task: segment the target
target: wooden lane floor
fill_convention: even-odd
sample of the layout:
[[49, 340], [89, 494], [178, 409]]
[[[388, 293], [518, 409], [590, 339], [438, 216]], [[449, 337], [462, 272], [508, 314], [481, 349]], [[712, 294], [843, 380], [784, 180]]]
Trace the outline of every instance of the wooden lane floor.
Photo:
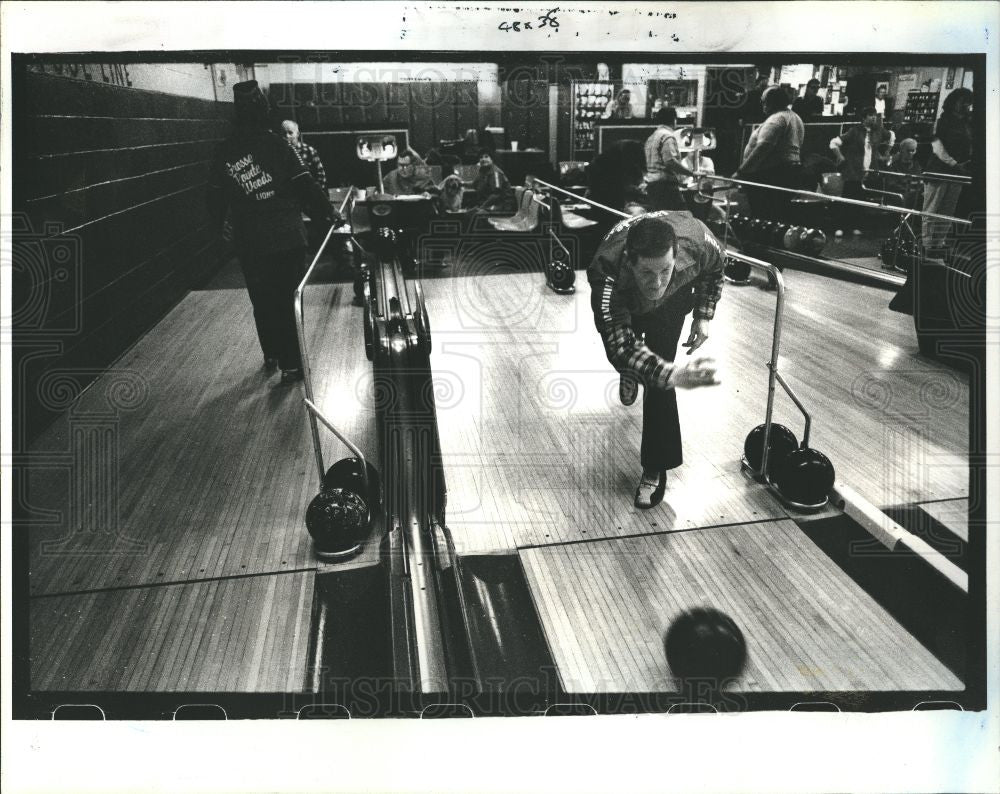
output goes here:
[[519, 552], [565, 692], [604, 693], [675, 691], [678, 687], [667, 666], [662, 639], [669, 625], [684, 609], [709, 605], [728, 613], [741, 627], [747, 643], [748, 661], [742, 677], [727, 686], [735, 692], [962, 691], [964, 684], [863, 591], [789, 519], [740, 526], [718, 527], [640, 537], [540, 547]]
[[[308, 633], [313, 577], [326, 568], [315, 560], [304, 524], [305, 509], [319, 487], [300, 385], [279, 386], [278, 375], [264, 373], [249, 301], [242, 288], [192, 292], [97, 382], [31, 447], [29, 500], [36, 517], [29, 531], [32, 648], [40, 649], [49, 636], [75, 636], [75, 642], [56, 645], [35, 656], [34, 680], [58, 687], [90, 681], [139, 689], [188, 684], [207, 689], [277, 684], [276, 672], [264, 672], [259, 659], [225, 639], [280, 619], [284, 636], [255, 635], [256, 648], [278, 660], [285, 676], [289, 652], [299, 657], [290, 666], [304, 672], [306, 644], [292, 639]], [[308, 288], [305, 308], [318, 405], [369, 454], [375, 454], [375, 422], [367, 401], [372, 390], [370, 364], [364, 356], [361, 310], [351, 306], [352, 286], [321, 284]], [[149, 666], [150, 642], [163, 654], [174, 644], [193, 648], [172, 671]], [[330, 433], [320, 430], [328, 463], [349, 454]], [[120, 614], [120, 621], [107, 621], [107, 613]], [[87, 652], [101, 653], [87, 663]]]
[[[685, 465], [669, 474], [665, 503], [653, 511], [635, 511], [630, 500], [639, 469], [641, 401], [626, 409], [617, 400], [617, 375], [607, 362], [589, 309], [589, 286], [579, 273], [575, 295], [559, 296], [545, 288], [539, 273], [517, 273], [425, 281], [424, 286], [434, 338], [432, 365], [438, 393], [439, 422], [449, 496], [447, 522], [460, 553], [507, 551], [523, 546], [785, 518], [787, 512], [762, 488], [739, 471], [744, 436], [765, 417], [767, 370], [775, 297], [759, 288], [727, 286], [703, 352], [720, 359], [723, 385], [678, 393], [685, 447]], [[787, 300], [779, 369], [813, 415], [811, 445], [825, 452], [835, 464], [838, 477], [879, 507], [960, 498], [967, 493], [968, 387], [958, 374], [918, 355], [911, 318], [887, 310], [888, 292], [795, 271], [786, 272]], [[774, 418], [802, 435], [802, 416], [779, 390]]]
[[[728, 611], [745, 630], [751, 663], [734, 688], [749, 692], [961, 690], [963, 683], [807, 537], [772, 495], [741, 473], [739, 463], [745, 434], [763, 419], [775, 295], [753, 287], [727, 287], [704, 352], [718, 357], [724, 370], [722, 386], [679, 393], [686, 463], [670, 474], [664, 503], [651, 511], [634, 510], [631, 496], [639, 472], [640, 404], [625, 409], [617, 400], [617, 381], [592, 326], [587, 283], [578, 274], [576, 295], [559, 297], [545, 288], [539, 274], [512, 274], [466, 281], [435, 280], [424, 285], [435, 339], [432, 363], [439, 393], [439, 422], [449, 496], [447, 522], [459, 553], [517, 553], [562, 687], [574, 693], [674, 691], [661, 642], [667, 625], [684, 608], [708, 605]], [[880, 506], [961, 498], [966, 494], [967, 391], [957, 376], [918, 355], [910, 319], [887, 311], [888, 293], [793, 271], [786, 274], [788, 297], [780, 369], [813, 415], [811, 444], [831, 456], [840, 478]], [[801, 417], [784, 395], [778, 397], [775, 419], [801, 433]]]
[[310, 571], [169, 585], [109, 590], [78, 595], [35, 598], [31, 605], [31, 685], [33, 690], [123, 692], [304, 692], [314, 577]]

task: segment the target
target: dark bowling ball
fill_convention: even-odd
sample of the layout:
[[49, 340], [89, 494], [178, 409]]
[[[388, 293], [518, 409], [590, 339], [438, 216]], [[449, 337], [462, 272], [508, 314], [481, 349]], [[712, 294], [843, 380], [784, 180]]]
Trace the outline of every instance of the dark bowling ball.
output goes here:
[[351, 554], [358, 550], [368, 534], [368, 506], [360, 496], [352, 491], [339, 488], [333, 488], [322, 491], [310, 502], [306, 514], [306, 523], [308, 531], [314, 542], [315, 553], [322, 558], [343, 556]]
[[811, 231], [808, 241], [808, 252], [810, 255], [817, 256], [821, 254], [827, 242], [826, 234], [821, 230], [816, 229]]
[[370, 461], [366, 461], [366, 465], [369, 484], [366, 492], [361, 462], [356, 456], [339, 460], [329, 467], [323, 479], [322, 486], [323, 491], [340, 488], [351, 491], [359, 495], [368, 502], [375, 504], [379, 502], [380, 486], [379, 474]]
[[[798, 442], [793, 432], [784, 425], [772, 423], [768, 449], [768, 474], [772, 475], [776, 470], [777, 464], [798, 448]], [[748, 463], [755, 471], [759, 470], [763, 453], [763, 442], [766, 425], [762, 424], [754, 428], [746, 437], [744, 447], [744, 455]]]
[[791, 226], [786, 232], [783, 239], [783, 246], [786, 250], [793, 251], [797, 250], [800, 243], [801, 227]]
[[812, 448], [796, 449], [785, 457], [775, 470], [774, 483], [785, 498], [800, 505], [817, 506], [824, 504], [835, 481], [835, 472], [832, 462], [822, 453]]
[[751, 266], [744, 262], [727, 258], [724, 270], [724, 275], [732, 281], [739, 283], [744, 283], [749, 280], [751, 270]]
[[567, 291], [573, 289], [575, 281], [575, 272], [566, 262], [555, 262], [550, 265], [550, 280], [553, 288], [557, 290]]
[[696, 608], [684, 612], [672, 622], [664, 638], [664, 645], [668, 663], [674, 675], [683, 680], [713, 680], [717, 686], [740, 675], [745, 667], [747, 656], [746, 644], [742, 632], [733, 619], [721, 611], [711, 608]]
[[775, 225], [772, 234], [772, 238], [771, 242], [774, 247], [783, 247], [784, 243], [784, 237], [789, 228], [789, 224], [779, 223]]

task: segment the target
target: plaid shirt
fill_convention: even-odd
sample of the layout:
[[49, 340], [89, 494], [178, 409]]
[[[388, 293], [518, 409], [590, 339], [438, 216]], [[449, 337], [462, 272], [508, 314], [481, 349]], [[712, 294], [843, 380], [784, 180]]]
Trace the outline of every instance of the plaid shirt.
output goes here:
[[[632, 371], [646, 384], [662, 389], [666, 387], [674, 365], [638, 342], [632, 326], [632, 315], [653, 313], [671, 296], [683, 288], [693, 289], [695, 319], [712, 320], [721, 293], [723, 281], [724, 253], [722, 246], [707, 226], [687, 212], [659, 211], [626, 219], [617, 224], [603, 240], [588, 271], [596, 327], [602, 338], [608, 360], [619, 371]], [[677, 239], [677, 251], [675, 269], [664, 295], [655, 302], [648, 301], [639, 293], [625, 252], [628, 230], [635, 222], [644, 217], [664, 217], [670, 220]]]
[[290, 144], [302, 162], [308, 169], [314, 180], [322, 190], [326, 190], [326, 177], [323, 165], [316, 149], [305, 143], [300, 139], [298, 143]]

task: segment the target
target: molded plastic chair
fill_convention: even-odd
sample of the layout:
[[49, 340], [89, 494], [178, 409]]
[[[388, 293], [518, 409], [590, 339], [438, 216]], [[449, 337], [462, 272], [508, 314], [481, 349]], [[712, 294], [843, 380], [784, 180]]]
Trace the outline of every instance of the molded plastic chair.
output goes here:
[[522, 194], [517, 214], [509, 218], [487, 218], [488, 222], [498, 231], [507, 232], [530, 232], [536, 230], [539, 224], [539, 214], [540, 204], [533, 191], [525, 189]]

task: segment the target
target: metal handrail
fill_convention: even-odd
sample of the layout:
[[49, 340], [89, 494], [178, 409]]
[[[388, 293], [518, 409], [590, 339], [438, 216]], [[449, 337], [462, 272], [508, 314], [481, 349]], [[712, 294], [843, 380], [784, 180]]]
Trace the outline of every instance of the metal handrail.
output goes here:
[[[916, 215], [966, 225], [971, 225], [973, 221], [941, 214], [921, 211], [890, 205], [880, 205], [855, 199], [851, 199], [810, 191], [783, 187], [729, 177], [715, 175], [703, 177], [699, 187], [699, 193], [709, 197], [705, 192], [704, 182], [713, 179], [748, 187], [753, 187], [791, 193], [798, 196], [814, 198], [829, 202], [846, 204], [893, 212], [906, 215]], [[709, 190], [728, 189], [724, 187], [717, 188], [713, 185]]]
[[[304, 326], [304, 290], [310, 279], [334, 232], [335, 228], [332, 224], [324, 239], [296, 290], [294, 296], [294, 307], [297, 333], [303, 370], [303, 385], [314, 450], [314, 454], [320, 482], [325, 474], [325, 470], [317, 421], [317, 417], [350, 449], [360, 458], [365, 471], [365, 482], [367, 488], [367, 462], [356, 446], [322, 416], [316, 408], [312, 380], [312, 370], [309, 358]], [[342, 215], [354, 192], [355, 187], [351, 186], [338, 211]]]

